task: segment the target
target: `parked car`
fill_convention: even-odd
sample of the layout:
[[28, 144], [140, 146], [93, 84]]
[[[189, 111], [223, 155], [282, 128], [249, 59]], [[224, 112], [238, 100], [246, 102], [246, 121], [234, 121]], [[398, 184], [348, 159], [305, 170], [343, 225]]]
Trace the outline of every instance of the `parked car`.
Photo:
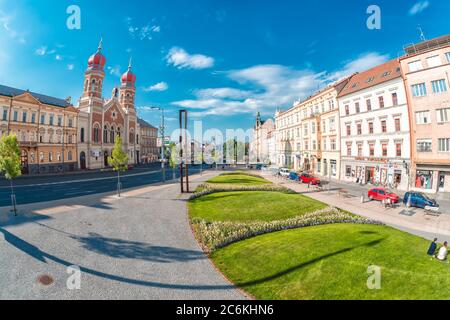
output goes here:
[[289, 179], [293, 181], [300, 181], [299, 175], [295, 172], [291, 172], [289, 175]]
[[314, 185], [320, 185], [321, 182], [320, 179], [317, 178], [307, 173], [302, 173], [299, 178], [302, 183], [304, 183]]
[[291, 171], [289, 169], [285, 168], [281, 168], [279, 171], [279, 174], [283, 177], [288, 178], [290, 174]]
[[400, 197], [396, 194], [391, 192], [388, 190], [384, 188], [374, 188], [368, 191], [368, 196], [370, 200], [384, 201], [385, 200], [390, 199], [393, 203], [397, 203], [400, 201]]
[[433, 199], [431, 199], [427, 196], [421, 193], [417, 192], [407, 192], [404, 197], [403, 202], [407, 207], [415, 207], [425, 209], [426, 207], [437, 208], [439, 207], [439, 204]]

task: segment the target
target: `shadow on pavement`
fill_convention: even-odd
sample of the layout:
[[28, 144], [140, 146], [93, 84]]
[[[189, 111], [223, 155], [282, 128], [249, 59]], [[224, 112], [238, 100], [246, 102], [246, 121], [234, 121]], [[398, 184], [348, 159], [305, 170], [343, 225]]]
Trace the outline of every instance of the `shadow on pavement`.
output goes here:
[[[135, 285], [170, 289], [187, 290], [225, 290], [236, 289], [236, 287], [232, 285], [197, 285], [177, 284], [173, 284], [133, 279], [117, 275], [110, 274], [84, 267], [79, 266], [81, 272], [94, 276], [103, 278], [109, 280]], [[49, 260], [66, 267], [74, 266], [75, 264], [52, 255], [41, 250], [35, 246], [19, 238], [13, 234], [2, 228], [0, 228], [0, 233], [3, 233], [6, 242], [7, 242], [19, 250], [25, 253], [31, 257], [45, 263]]]

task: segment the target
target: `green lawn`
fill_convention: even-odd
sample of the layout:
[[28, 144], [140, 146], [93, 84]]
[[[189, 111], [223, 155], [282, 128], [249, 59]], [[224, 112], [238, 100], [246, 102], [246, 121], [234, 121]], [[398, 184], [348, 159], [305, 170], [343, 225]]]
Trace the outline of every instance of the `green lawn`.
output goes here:
[[328, 207], [322, 203], [302, 195], [277, 192], [249, 191], [243, 192], [224, 192], [211, 194], [191, 201], [189, 204], [191, 218], [201, 218], [208, 221], [229, 221], [238, 222], [261, 221], [271, 221], [287, 219]]
[[[213, 253], [212, 258], [221, 271], [233, 282], [258, 299], [434, 299], [450, 299], [450, 264], [440, 262], [430, 258], [426, 254], [429, 242], [418, 237], [384, 226], [344, 224], [339, 224], [304, 228], [268, 234], [232, 244]], [[367, 271], [369, 265], [381, 266], [381, 290], [369, 290], [366, 285], [369, 275]]]
[[234, 184], [254, 186], [255, 185], [260, 185], [271, 184], [271, 182], [267, 180], [260, 177], [251, 176], [243, 174], [237, 173], [233, 173], [235, 174], [226, 174], [218, 176], [209, 180], [208, 183], [215, 184]]

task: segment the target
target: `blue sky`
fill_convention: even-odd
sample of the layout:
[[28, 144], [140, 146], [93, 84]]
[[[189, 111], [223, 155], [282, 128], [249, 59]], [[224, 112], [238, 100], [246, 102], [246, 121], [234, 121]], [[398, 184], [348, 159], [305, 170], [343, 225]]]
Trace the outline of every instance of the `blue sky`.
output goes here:
[[[164, 107], [167, 111], [169, 131], [177, 126], [177, 110], [188, 107], [192, 118], [203, 119], [203, 128], [250, 128], [258, 110], [267, 118], [278, 108], [289, 108], [295, 100], [303, 98], [328, 82], [356, 71], [360, 71], [399, 55], [402, 51], [403, 45], [419, 41], [418, 24], [422, 27], [428, 39], [450, 33], [450, 1], [390, 1], [372, 0], [324, 1], [198, 0], [132, 1], [18, 0], [14, 1], [0, 0], [0, 83], [64, 98], [71, 95], [76, 102], [81, 94], [83, 78], [89, 56], [95, 52], [100, 38], [103, 37], [104, 53], [107, 59], [107, 74], [104, 91], [105, 97], [109, 97], [113, 87], [119, 84], [119, 75], [125, 71], [131, 55], [138, 80], [137, 104], [139, 115], [154, 124], [159, 123], [159, 114], [148, 110], [150, 106]], [[380, 5], [382, 23], [381, 30], [370, 30], [366, 27], [367, 7], [372, 4]], [[81, 30], [68, 30], [66, 8], [71, 5], [78, 5], [81, 10]]]

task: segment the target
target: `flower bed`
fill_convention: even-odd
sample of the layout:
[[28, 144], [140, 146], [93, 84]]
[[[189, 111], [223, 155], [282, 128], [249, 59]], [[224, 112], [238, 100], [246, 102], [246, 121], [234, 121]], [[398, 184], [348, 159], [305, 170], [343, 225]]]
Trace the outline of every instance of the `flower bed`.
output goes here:
[[258, 221], [247, 223], [225, 222], [209, 222], [202, 219], [193, 219], [192, 224], [195, 232], [205, 251], [211, 252], [235, 242], [260, 235], [273, 232], [298, 228], [330, 224], [344, 223], [363, 224], [369, 224], [382, 225], [382, 223], [351, 214], [340, 210], [336, 208], [328, 207], [328, 208], [293, 218], [281, 221], [263, 222]]
[[276, 185], [253, 185], [245, 186], [247, 185], [225, 184], [218, 184], [206, 183], [201, 185], [197, 188], [195, 193], [191, 196], [189, 200], [193, 200], [210, 194], [222, 192], [255, 191], [280, 192], [286, 193], [295, 194], [296, 192], [284, 187]]

